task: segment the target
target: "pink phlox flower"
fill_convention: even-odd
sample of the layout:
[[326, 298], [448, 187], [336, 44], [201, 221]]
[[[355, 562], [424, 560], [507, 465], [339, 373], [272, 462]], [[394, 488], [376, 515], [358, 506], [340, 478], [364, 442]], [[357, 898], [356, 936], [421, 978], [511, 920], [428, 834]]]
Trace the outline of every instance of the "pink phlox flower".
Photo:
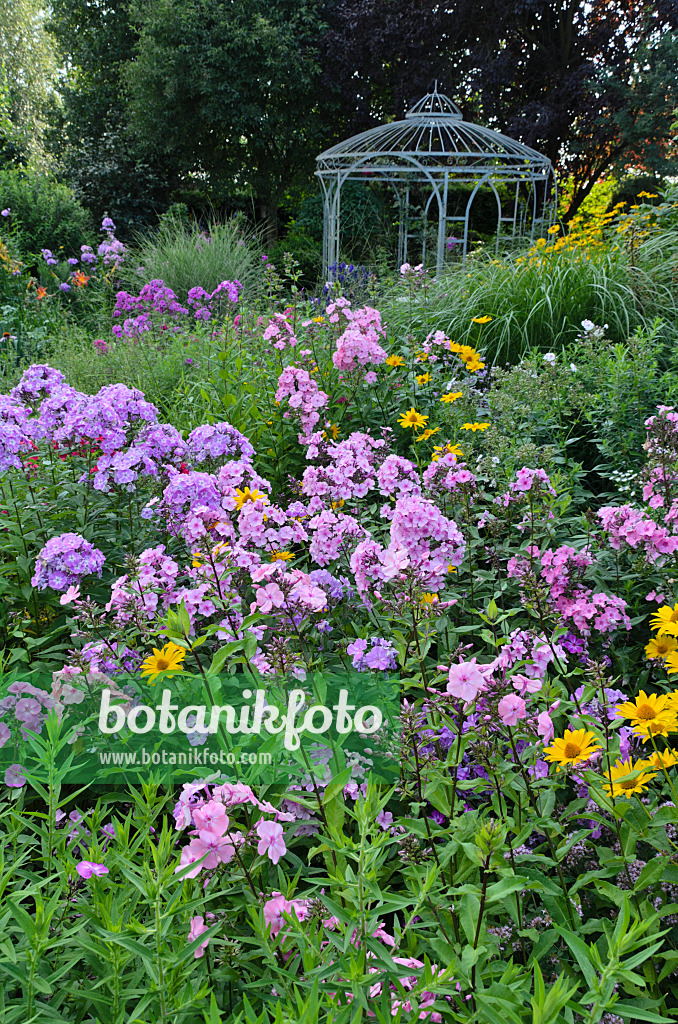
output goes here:
[[260, 856], [266, 854], [275, 866], [287, 851], [284, 839], [284, 832], [282, 826], [277, 822], [261, 819], [255, 826], [259, 839], [257, 850]]
[[504, 725], [511, 726], [517, 725], [518, 721], [526, 717], [526, 705], [524, 700], [519, 696], [512, 694], [508, 694], [501, 699], [498, 705], [498, 713]]

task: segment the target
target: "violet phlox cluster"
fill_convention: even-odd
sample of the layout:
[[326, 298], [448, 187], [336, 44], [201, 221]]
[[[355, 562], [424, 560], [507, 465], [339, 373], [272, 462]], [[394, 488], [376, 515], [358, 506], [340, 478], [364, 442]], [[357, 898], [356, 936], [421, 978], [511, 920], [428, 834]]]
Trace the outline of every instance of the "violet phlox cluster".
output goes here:
[[108, 493], [116, 487], [134, 493], [139, 476], [156, 477], [172, 468], [178, 469], [187, 455], [187, 446], [178, 430], [170, 424], [155, 423], [142, 427], [132, 446], [117, 451], [110, 455], [99, 455], [93, 478], [93, 489]]
[[9, 392], [9, 396], [15, 401], [20, 403], [33, 411], [39, 406], [41, 402], [63, 387], [65, 380], [64, 375], [58, 370], [46, 364], [33, 364], [24, 371], [18, 384]]
[[208, 463], [208, 468], [213, 469], [226, 460], [251, 459], [255, 453], [254, 447], [247, 437], [226, 421], [212, 424], [203, 424], [192, 430], [187, 439], [187, 457], [192, 466], [200, 466], [204, 463]]
[[465, 541], [455, 522], [444, 515], [433, 502], [418, 495], [414, 494], [397, 499], [393, 513], [390, 532], [392, 543], [401, 545], [407, 552], [413, 567], [422, 568], [434, 578], [440, 579], [452, 567], [458, 567], [464, 558]]
[[278, 379], [278, 384], [274, 400], [279, 404], [287, 398], [288, 408], [284, 415], [286, 419], [293, 415], [299, 419], [302, 431], [299, 437], [299, 443], [307, 443], [310, 436], [320, 417], [318, 410], [326, 406], [328, 402], [328, 395], [319, 389], [317, 384], [306, 370], [293, 366], [288, 366], [283, 370]]
[[[105, 233], [105, 237], [98, 247], [98, 254], [102, 259], [105, 266], [108, 266], [120, 263], [124, 258], [126, 248], [122, 242], [115, 237], [116, 226], [110, 217], [104, 217], [101, 226], [101, 231]], [[87, 250], [83, 246], [83, 252]]]
[[294, 332], [294, 327], [283, 313], [276, 313], [269, 320], [268, 324], [263, 333], [263, 339], [271, 343], [272, 347], [281, 352], [288, 348], [294, 348], [297, 344], [297, 338]]
[[21, 470], [23, 466], [22, 457], [33, 447], [32, 436], [32, 424], [28, 422], [28, 411], [8, 396], [1, 395], [0, 400], [0, 473], [12, 468]]
[[396, 653], [393, 643], [386, 639], [378, 637], [372, 637], [368, 639], [358, 638], [347, 646], [347, 653], [352, 659], [353, 667], [361, 672], [370, 671], [383, 671], [395, 669], [396, 665]]
[[146, 400], [142, 392], [135, 388], [130, 388], [122, 383], [104, 386], [95, 396], [84, 396], [71, 402], [72, 395], [66, 396], [68, 404], [64, 412], [62, 423], [52, 431], [53, 439], [61, 443], [78, 444], [85, 440], [97, 443], [105, 455], [110, 455], [124, 447], [128, 440], [128, 431], [132, 428], [139, 428], [145, 423], [156, 423], [158, 418], [157, 408]]
[[71, 586], [77, 586], [86, 576], [96, 574], [100, 577], [105, 558], [104, 554], [82, 536], [74, 533], [65, 533], [50, 539], [37, 555], [35, 573], [31, 581], [33, 586], [40, 590], [50, 587], [57, 591], [64, 592]]
[[[377, 471], [390, 452], [385, 440], [372, 438], [369, 434], [354, 431], [348, 438], [340, 442], [329, 442], [321, 447], [317, 444], [311, 444], [306, 452], [308, 461], [321, 458], [325, 464], [308, 466], [304, 472], [302, 483], [303, 494], [308, 497], [321, 497], [335, 501], [362, 498], [377, 486]], [[388, 470], [385, 479], [389, 479]]]
[[353, 371], [368, 364], [377, 365], [385, 362], [387, 355], [378, 340], [386, 335], [379, 312], [371, 307], [365, 307], [353, 310], [344, 305], [342, 309], [344, 317], [348, 320], [348, 324], [336, 342], [336, 349], [333, 355], [333, 363], [336, 368], [345, 371]]
[[653, 519], [643, 511], [627, 505], [618, 507], [606, 506], [598, 511], [597, 516], [608, 536], [608, 542], [613, 550], [621, 550], [624, 544], [633, 549], [641, 548], [649, 562], [660, 565], [664, 563], [667, 556], [675, 553], [678, 549], [678, 535], [673, 534], [665, 527], [657, 525]]

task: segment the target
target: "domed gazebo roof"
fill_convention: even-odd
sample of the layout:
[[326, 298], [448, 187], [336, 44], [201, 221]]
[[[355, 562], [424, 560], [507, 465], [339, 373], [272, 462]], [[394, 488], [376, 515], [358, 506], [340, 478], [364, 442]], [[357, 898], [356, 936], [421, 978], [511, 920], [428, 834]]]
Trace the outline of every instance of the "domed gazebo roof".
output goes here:
[[[438, 231], [436, 249], [436, 273], [443, 269], [447, 231], [454, 227], [463, 231], [461, 250], [464, 261], [469, 243], [469, 215], [479, 188], [487, 187], [494, 195], [497, 207], [497, 246], [500, 232], [509, 229], [514, 239], [529, 230], [532, 237], [538, 224], [551, 226], [554, 206], [551, 197], [551, 186], [554, 182], [552, 167], [548, 158], [531, 148], [497, 131], [464, 121], [461, 111], [449, 98], [438, 92], [437, 86], [409, 110], [404, 119], [373, 128], [332, 146], [317, 157], [317, 175], [324, 193], [324, 243], [323, 264], [325, 272], [340, 259], [340, 195], [343, 184], [350, 180], [382, 180], [395, 190], [400, 210], [398, 257], [400, 263], [407, 261], [408, 242], [415, 242], [415, 233], [409, 226], [410, 190], [418, 184], [431, 190], [424, 212], [425, 222], [433, 199], [438, 202]], [[473, 185], [463, 216], [448, 212], [448, 189], [465, 184]], [[503, 209], [498, 185], [515, 185], [515, 193], [507, 209]], [[426, 231], [422, 233], [422, 263], [426, 255]]]
[[434, 173], [447, 174], [475, 179], [475, 170], [491, 168], [494, 176], [511, 178], [526, 172], [548, 173], [551, 168], [550, 161], [535, 150], [497, 131], [464, 121], [460, 110], [448, 97], [437, 92], [437, 88], [412, 107], [402, 120], [378, 126], [334, 145], [317, 157], [318, 174], [356, 170], [362, 176], [366, 170], [387, 173], [390, 168], [406, 173], [415, 171], [418, 166]]

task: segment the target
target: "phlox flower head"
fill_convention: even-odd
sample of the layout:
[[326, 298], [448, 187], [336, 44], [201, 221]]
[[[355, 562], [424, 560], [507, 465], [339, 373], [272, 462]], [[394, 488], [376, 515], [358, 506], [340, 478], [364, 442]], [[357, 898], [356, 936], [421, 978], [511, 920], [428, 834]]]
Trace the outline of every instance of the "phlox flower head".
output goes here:
[[520, 697], [514, 694], [508, 694], [501, 699], [498, 705], [498, 713], [504, 725], [511, 726], [515, 726], [520, 719], [526, 718], [526, 705], [524, 700]]
[[[209, 929], [204, 923], [204, 919], [201, 915], [190, 918], [190, 929], [186, 940], [190, 943], [195, 941]], [[196, 947], [194, 954], [194, 958], [199, 958], [203, 956], [209, 942], [209, 937]]]
[[33, 586], [41, 591], [49, 587], [57, 591], [66, 592], [70, 586], [78, 586], [85, 577], [93, 574], [100, 575], [105, 559], [103, 553], [80, 535], [73, 533], [64, 533], [48, 541], [38, 554], [35, 573], [31, 581]]
[[468, 703], [472, 702], [485, 687], [485, 679], [476, 664], [474, 658], [471, 662], [455, 664], [450, 667], [448, 674], [448, 682], [446, 686], [446, 692]]
[[84, 879], [89, 879], [93, 876], [102, 876], [105, 874], [109, 873], [109, 868], [102, 864], [85, 860], [83, 860], [76, 865], [76, 872]]
[[259, 840], [257, 847], [259, 855], [267, 855], [275, 866], [287, 851], [284, 839], [284, 834], [282, 826], [277, 822], [260, 819], [257, 823], [255, 827]]

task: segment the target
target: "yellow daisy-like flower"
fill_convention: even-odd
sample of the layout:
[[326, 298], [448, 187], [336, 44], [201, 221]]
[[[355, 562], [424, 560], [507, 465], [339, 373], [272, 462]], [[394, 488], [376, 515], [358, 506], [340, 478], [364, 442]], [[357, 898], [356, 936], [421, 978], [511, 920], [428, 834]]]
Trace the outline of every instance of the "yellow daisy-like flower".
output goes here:
[[437, 462], [441, 456], [450, 453], [454, 455], [458, 458], [463, 458], [463, 453], [459, 446], [448, 443], [445, 445], [434, 446], [432, 457], [431, 455], [432, 462]]
[[402, 414], [398, 422], [403, 428], [424, 428], [429, 417], [420, 414], [413, 408]]
[[390, 367], [400, 367], [405, 365], [405, 361], [401, 356], [395, 355], [390, 355], [385, 359], [385, 364]]
[[237, 488], [233, 496], [236, 503], [236, 510], [241, 510], [244, 504], [248, 501], [255, 502], [260, 499], [264, 504], [268, 504], [268, 499], [263, 493], [259, 492], [255, 489], [251, 491], [247, 485], [243, 490]]
[[678, 641], [669, 635], [664, 635], [650, 640], [645, 648], [645, 653], [646, 659], [662, 659], [673, 652], [678, 648]]
[[643, 767], [660, 771], [664, 768], [668, 768], [678, 764], [678, 752], [674, 749], [667, 749], [660, 752], [656, 751], [646, 759], [638, 762], [636, 767]]
[[493, 319], [491, 316], [485, 315], [484, 316], [473, 318], [472, 322], [480, 324], [485, 324], [489, 322]]
[[552, 235], [557, 234], [560, 230], [560, 226], [558, 225], [554, 225], [548, 229], [547, 234]]
[[426, 441], [436, 434], [440, 430], [439, 426], [438, 428], [430, 428], [424, 431], [425, 432], [416, 439], [418, 441]]
[[324, 323], [325, 318], [323, 316], [313, 317], [313, 322], [318, 323]]
[[329, 430], [332, 435], [333, 439], [337, 438], [339, 434], [339, 427], [336, 423], [331, 423]]
[[479, 360], [474, 360], [466, 363], [466, 369], [470, 372], [476, 372], [483, 369], [486, 364]]
[[423, 593], [420, 600], [423, 605], [427, 605], [431, 606], [439, 601], [439, 596], [435, 593]]
[[462, 425], [462, 429], [469, 430], [475, 432], [479, 430], [483, 431], [489, 428], [490, 424], [488, 423], [483, 423], [476, 422], [472, 423], [466, 423]]
[[449, 345], [450, 351], [453, 353], [460, 354], [464, 348], [461, 344], [450, 340]]
[[[611, 783], [602, 787], [609, 796], [624, 796], [630, 799], [632, 795], [644, 792], [648, 782], [655, 777], [656, 772], [648, 772], [646, 764], [639, 760], [635, 765], [630, 758], [626, 761], [617, 760], [607, 776]], [[632, 778], [625, 778], [631, 773], [638, 770], [642, 773]]]
[[287, 561], [292, 560], [294, 556], [292, 552], [286, 551], [281, 551], [277, 550], [271, 553], [271, 561]]
[[574, 765], [587, 760], [596, 752], [602, 748], [593, 732], [584, 729], [574, 731], [566, 730], [563, 737], [554, 739], [552, 744], [544, 749], [546, 760], [557, 764], [556, 771], [563, 767]]
[[676, 706], [668, 695], [662, 694], [647, 694], [641, 690], [639, 695], [632, 701], [628, 701], [616, 707], [617, 716], [629, 719], [636, 735], [642, 736], [645, 743], [651, 736], [666, 735], [670, 732], [678, 730], [678, 722], [676, 718]]
[[182, 663], [186, 654], [186, 650], [173, 642], [169, 642], [160, 650], [154, 648], [153, 653], [144, 660], [141, 667], [141, 676], [148, 676], [148, 683], [153, 684], [156, 678], [161, 675], [170, 675], [182, 671]]
[[192, 561], [192, 567], [196, 568], [202, 566], [203, 562], [203, 556], [201, 552], [193, 552]]
[[416, 376], [417, 385], [422, 386], [430, 382], [432, 378], [431, 377], [430, 373], [426, 372], [426, 373]]
[[446, 403], [451, 403], [455, 401], [459, 398], [463, 397], [463, 392], [448, 392], [441, 397], [441, 402]]
[[658, 637], [666, 634], [673, 635], [678, 635], [678, 603], [672, 607], [667, 605], [661, 606], [656, 612], [652, 613], [650, 620], [650, 629], [658, 631]]

